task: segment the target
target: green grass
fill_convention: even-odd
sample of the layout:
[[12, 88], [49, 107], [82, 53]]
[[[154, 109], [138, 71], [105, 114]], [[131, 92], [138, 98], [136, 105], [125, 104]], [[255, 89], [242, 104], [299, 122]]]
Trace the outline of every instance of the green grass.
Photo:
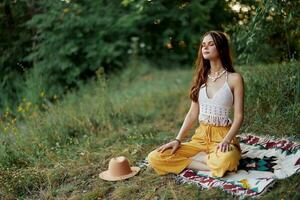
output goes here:
[[[135, 164], [145, 158], [148, 153], [159, 145], [175, 137], [189, 108], [188, 90], [191, 83], [192, 69], [159, 70], [142, 63], [138, 68], [128, 68], [120, 75], [115, 75], [108, 78], [99, 75], [98, 79], [84, 86], [78, 91], [67, 94], [63, 100], [59, 100], [55, 105], [49, 104], [43, 111], [35, 110], [23, 113], [22, 118], [12, 122], [12, 118], [2, 119], [0, 141], [0, 196], [5, 199], [200, 199], [231, 199], [232, 197], [218, 189], [202, 190], [193, 185], [176, 185], [171, 175], [159, 176], [151, 169], [143, 169], [139, 175], [127, 180], [114, 183], [104, 181], [98, 178], [99, 173], [107, 168], [109, 160], [114, 156], [124, 155], [128, 157], [131, 163]], [[283, 64], [246, 66], [235, 67], [243, 75], [245, 82], [245, 119], [240, 133], [252, 132], [259, 135], [272, 135], [278, 137], [285, 137], [294, 136], [299, 139], [300, 122], [299, 81], [299, 63], [287, 63]], [[299, 189], [299, 173], [287, 179], [277, 182], [271, 190], [261, 198], [265, 199], [296, 199], [300, 198]], [[192, 137], [194, 128], [189, 133]]]

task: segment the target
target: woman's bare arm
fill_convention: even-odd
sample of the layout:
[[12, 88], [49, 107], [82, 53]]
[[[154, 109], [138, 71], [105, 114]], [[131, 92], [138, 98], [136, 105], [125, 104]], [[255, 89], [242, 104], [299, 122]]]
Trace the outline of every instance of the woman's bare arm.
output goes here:
[[199, 111], [199, 106], [198, 102], [196, 102], [192, 101], [190, 108], [186, 116], [179, 132], [176, 138], [177, 139], [181, 141], [185, 138], [189, 130], [193, 125], [195, 121], [198, 117]]
[[231, 127], [224, 139], [223, 141], [225, 141], [229, 143], [239, 131], [244, 119], [244, 83], [243, 78], [240, 74], [236, 73], [232, 77], [232, 82], [234, 86], [233, 91], [234, 89], [234, 119]]
[[[187, 114], [179, 132], [176, 138], [177, 140], [182, 141], [185, 137], [186, 136], [188, 131], [192, 126], [195, 120], [197, 119], [199, 111], [199, 104], [195, 102], [192, 101], [190, 108]], [[157, 148], [157, 151], [162, 153], [163, 152], [167, 149], [168, 149], [172, 148], [171, 153], [172, 154], [174, 154], [180, 145], [180, 142], [174, 140]]]

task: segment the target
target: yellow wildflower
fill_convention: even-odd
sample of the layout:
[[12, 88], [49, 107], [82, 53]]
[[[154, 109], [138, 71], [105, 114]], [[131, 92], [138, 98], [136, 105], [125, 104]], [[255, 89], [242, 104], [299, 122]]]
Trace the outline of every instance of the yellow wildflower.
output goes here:
[[24, 111], [21, 105], [19, 106], [18, 107], [17, 112], [23, 112]]
[[64, 13], [68, 13], [69, 12], [69, 8], [65, 8], [63, 11]]
[[44, 97], [45, 96], [45, 92], [43, 90], [40, 94], [40, 97]]

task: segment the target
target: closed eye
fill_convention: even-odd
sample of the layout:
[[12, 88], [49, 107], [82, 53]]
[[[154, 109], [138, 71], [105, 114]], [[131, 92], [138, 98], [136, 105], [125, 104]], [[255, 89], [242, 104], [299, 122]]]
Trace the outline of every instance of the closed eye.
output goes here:
[[[210, 46], [213, 46], [214, 44], [214, 42], [212, 41], [210, 42], [208, 42], [209, 47]], [[206, 43], [204, 42], [203, 41], [202, 46], [205, 46]]]

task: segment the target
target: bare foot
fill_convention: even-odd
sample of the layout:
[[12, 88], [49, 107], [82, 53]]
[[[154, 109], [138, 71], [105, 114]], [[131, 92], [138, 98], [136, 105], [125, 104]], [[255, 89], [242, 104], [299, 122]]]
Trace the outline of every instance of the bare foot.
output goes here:
[[210, 171], [210, 170], [206, 163], [207, 163], [207, 154], [205, 152], [201, 152], [197, 154], [192, 158], [193, 160], [189, 165], [187, 168], [198, 170], [206, 171]]
[[193, 160], [188, 166], [187, 168], [192, 169], [204, 171], [210, 171], [209, 167], [204, 163], [202, 162], [195, 161]]

